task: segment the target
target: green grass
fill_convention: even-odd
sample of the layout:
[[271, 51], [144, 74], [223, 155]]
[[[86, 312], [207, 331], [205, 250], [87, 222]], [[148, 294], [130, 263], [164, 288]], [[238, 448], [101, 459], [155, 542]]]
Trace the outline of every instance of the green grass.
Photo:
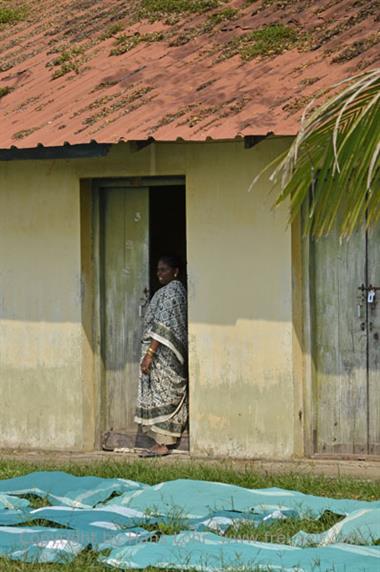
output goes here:
[[[270, 6], [274, 6], [277, 8], [284, 8], [290, 5], [295, 3], [295, 0], [262, 0], [260, 6], [261, 8], [265, 8]], [[247, 6], [258, 3], [258, 0], [245, 0], [244, 5]]]
[[249, 465], [237, 468], [230, 463], [224, 462], [210, 464], [196, 461], [188, 462], [184, 461], [178, 462], [163, 463], [158, 460], [140, 461], [114, 461], [77, 464], [73, 463], [62, 464], [21, 462], [13, 461], [0, 461], [0, 479], [10, 478], [27, 474], [31, 472], [44, 470], [65, 471], [78, 476], [85, 476], [92, 475], [107, 478], [126, 478], [153, 485], [165, 481], [183, 478], [187, 478], [228, 483], [250, 488], [280, 487], [288, 489], [293, 489], [308, 494], [338, 498], [348, 498], [364, 500], [375, 500], [380, 498], [380, 479], [376, 481], [363, 480], [344, 477], [338, 478], [298, 474], [269, 475], [253, 472]]
[[237, 9], [233, 8], [226, 8], [209, 16], [203, 27], [203, 32], [208, 32], [212, 30], [216, 26], [222, 23], [230, 21], [236, 18], [239, 13]]
[[[226, 463], [176, 462], [164, 463], [156, 460], [142, 461], [111, 461], [85, 464], [24, 463], [15, 461], [0, 461], [0, 479], [15, 477], [39, 470], [56, 470], [65, 471], [78, 476], [87, 476], [91, 475], [108, 478], [126, 478], [150, 484], [181, 478], [187, 478], [228, 483], [250, 488], [278, 487], [297, 490], [309, 494], [339, 498], [348, 498], [366, 500], [375, 500], [380, 498], [380, 480], [372, 481], [348, 478], [335, 478], [297, 474], [275, 475], [267, 475], [253, 472], [248, 465], [241, 467]], [[237, 524], [227, 532], [227, 537], [284, 544], [289, 543], [289, 539], [300, 530], [308, 532], [324, 532], [342, 518], [327, 512], [319, 519], [291, 519], [278, 521], [271, 524], [254, 527], [248, 523]], [[91, 551], [85, 551], [75, 559], [73, 563], [64, 565], [52, 564], [47, 565], [18, 563], [0, 559], [0, 572], [106, 572], [109, 568], [97, 563], [97, 554]], [[164, 534], [174, 534], [184, 529], [182, 512], [178, 507], [173, 507], [173, 511], [168, 521], [153, 528]], [[32, 497], [28, 499], [33, 501], [33, 506], [46, 506], [46, 500]], [[158, 569], [150, 568], [148, 572], [153, 572]], [[152, 506], [151, 515], [155, 512]]]
[[306, 39], [306, 34], [300, 35], [295, 29], [279, 24], [275, 24], [265, 26], [254, 31], [240, 36], [233, 39], [228, 43], [218, 59], [220, 61], [234, 56], [239, 54], [242, 59], [247, 61], [257, 57], [265, 57], [278, 55], [303, 43]]
[[298, 35], [295, 30], [281, 24], [275, 24], [266, 26], [251, 33], [245, 36], [239, 48], [239, 52], [243, 60], [250, 60], [258, 56], [267, 56], [278, 55], [291, 48], [295, 45], [298, 39]]
[[34, 128], [24, 129], [26, 130], [21, 130], [17, 132], [13, 135], [13, 138], [17, 140], [20, 140], [32, 134], [37, 130], [40, 128], [36, 127], [32, 127]]
[[189, 13], [203, 13], [218, 7], [222, 2], [219, 0], [142, 0], [141, 11], [141, 17], [146, 17], [152, 19], [157, 19], [164, 18], [171, 15], [177, 15]]
[[26, 15], [27, 15], [27, 11], [26, 7], [19, 7], [15, 8], [4, 6], [3, 3], [0, 3], [0, 25], [13, 24], [25, 19]]
[[[85, 551], [78, 556], [72, 563], [64, 564], [30, 564], [19, 562], [13, 562], [4, 558], [0, 558], [0, 568], [1, 572], [109, 572], [113, 569], [97, 562], [98, 554], [92, 551]], [[151, 568], [146, 570], [153, 572], [154, 569]]]
[[101, 34], [100, 39], [103, 40], [109, 39], [123, 30], [123, 25], [119, 23], [116, 23], [111, 25]]
[[362, 54], [372, 47], [380, 42], [380, 34], [374, 34], [363, 40], [356, 41], [352, 44], [344, 49], [344, 50], [332, 59], [332, 63], [342, 63], [350, 60]]
[[73, 46], [69, 48], [62, 49], [59, 55], [51, 62], [46, 65], [49, 67], [55, 67], [55, 71], [53, 72], [52, 79], [56, 79], [63, 76], [72, 71], [78, 74], [81, 66], [84, 60], [84, 47], [80, 46]]
[[0, 87], [0, 100], [3, 96], [4, 97], [10, 93], [11, 93], [12, 89], [11, 87], [7, 86], [2, 86], [4, 87]]
[[261, 524], [256, 527], [250, 523], [243, 523], [237, 524], [226, 532], [226, 536], [230, 538], [237, 538], [241, 539], [282, 544], [289, 544], [291, 539], [298, 531], [302, 530], [308, 533], [321, 533], [330, 528], [344, 518], [332, 513], [326, 512], [319, 519], [305, 518], [298, 518], [276, 521], [269, 524]]
[[129, 35], [123, 34], [116, 38], [114, 45], [110, 53], [111, 56], [115, 56], [123, 54], [131, 50], [141, 43], [150, 43], [157, 42], [161, 41], [165, 39], [165, 35], [160, 32], [153, 32], [153, 33]]

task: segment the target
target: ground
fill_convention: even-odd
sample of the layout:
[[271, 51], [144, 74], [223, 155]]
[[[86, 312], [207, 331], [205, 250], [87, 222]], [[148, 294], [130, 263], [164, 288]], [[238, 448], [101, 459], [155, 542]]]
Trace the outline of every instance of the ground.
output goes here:
[[[188, 478], [229, 483], [251, 488], [278, 487], [297, 490], [305, 493], [323, 496], [369, 500], [380, 499], [380, 473], [378, 464], [373, 463], [373, 478], [359, 478], [310, 474], [310, 464], [308, 474], [299, 470], [292, 472], [282, 470], [268, 472], [262, 464], [253, 469], [253, 463], [226, 461], [198, 461], [178, 456], [157, 460], [147, 460], [141, 461], [132, 456], [96, 454], [36, 454], [26, 454], [12, 455], [8, 452], [2, 454], [0, 464], [0, 478], [4, 479], [22, 475], [36, 470], [63, 470], [79, 476], [92, 475], [109, 478], [126, 478], [152, 484], [179, 478]], [[283, 521], [264, 527], [253, 528], [247, 525], [241, 526], [229, 531], [228, 535], [232, 537], [279, 543], [286, 543], [291, 536], [301, 529], [310, 532], [320, 532], [331, 527], [340, 518], [332, 514], [326, 514], [318, 521], [306, 519]], [[65, 566], [59, 565], [34, 565], [12, 562], [0, 558], [0, 568], [2, 572], [56, 572], [60, 571], [75, 572], [99, 572], [111, 569], [96, 563], [96, 554], [90, 551], [79, 556], [73, 563]], [[161, 528], [161, 532], [170, 534], [177, 532], [175, 520]], [[31, 499], [39, 506], [45, 502]], [[337, 467], [337, 462], [332, 462], [331, 467]]]

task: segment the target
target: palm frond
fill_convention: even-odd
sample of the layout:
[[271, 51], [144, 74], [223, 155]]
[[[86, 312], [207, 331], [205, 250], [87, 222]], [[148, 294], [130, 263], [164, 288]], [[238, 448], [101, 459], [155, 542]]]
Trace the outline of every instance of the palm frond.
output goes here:
[[[303, 204], [310, 196], [310, 188], [314, 189], [305, 230], [317, 237], [329, 233], [334, 227], [339, 218], [340, 236], [349, 236], [359, 225], [373, 226], [380, 220], [380, 171], [379, 167], [380, 151], [379, 131], [380, 121], [380, 68], [363, 73], [332, 86], [330, 96], [325, 103], [311, 112], [311, 103], [306, 109], [302, 118], [299, 132], [288, 151], [277, 158], [258, 175], [250, 187], [255, 185], [260, 177], [272, 170], [269, 179], [281, 187], [276, 204], [290, 199], [290, 222], [299, 214]], [[338, 87], [340, 91], [335, 93]]]

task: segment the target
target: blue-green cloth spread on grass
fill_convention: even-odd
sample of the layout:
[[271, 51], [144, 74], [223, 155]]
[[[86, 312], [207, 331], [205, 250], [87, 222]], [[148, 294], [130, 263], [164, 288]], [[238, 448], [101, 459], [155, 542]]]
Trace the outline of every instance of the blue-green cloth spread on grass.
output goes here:
[[318, 534], [314, 533], [306, 533], [301, 531], [292, 538], [292, 545], [296, 546], [325, 545], [342, 542], [346, 542], [363, 545], [375, 543], [380, 537], [380, 509], [361, 509], [350, 514], [345, 518], [333, 526], [327, 531]]
[[107, 479], [95, 477], [77, 477], [64, 472], [36, 472], [23, 476], [4, 480], [0, 480], [0, 495], [4, 493], [11, 495], [33, 494], [42, 498], [47, 498], [50, 502], [80, 508], [89, 508], [107, 499], [114, 493], [129, 493], [134, 491], [143, 489], [145, 485], [136, 482], [123, 479]]
[[216, 511], [227, 510], [246, 512], [253, 511], [294, 510], [299, 517], [319, 517], [323, 512], [328, 510], [340, 515], [345, 515], [362, 508], [380, 508], [380, 501], [373, 502], [339, 499], [333, 499], [304, 494], [299, 492], [277, 488], [257, 489], [248, 489], [233, 485], [221, 483], [181, 479], [162, 483], [126, 494], [107, 502], [108, 506], [114, 504], [130, 507], [140, 511], [155, 510], [157, 514], [166, 515], [181, 512], [185, 516], [192, 518], [203, 518]]
[[276, 570], [298, 572], [380, 572], [380, 546], [366, 547], [341, 544], [319, 548], [300, 548], [277, 544], [243, 541], [224, 538], [211, 533], [199, 533], [185, 532], [177, 535], [162, 537], [159, 542], [114, 549], [108, 557], [102, 557], [101, 561], [111, 566], [124, 569], [133, 568], [142, 569], [149, 566], [167, 569], [208, 571], [213, 572], [227, 570], [252, 570], [261, 568], [267, 572]]
[[12, 496], [5, 494], [0, 494], [0, 511], [3, 509], [12, 509], [21, 508], [29, 506], [29, 502], [28, 500]]
[[[380, 539], [380, 501], [371, 502], [320, 497], [277, 488], [259, 489], [253, 490], [227, 484], [182, 479], [151, 486], [124, 479], [104, 479], [93, 477], [77, 477], [61, 472], [37, 472], [21, 477], [0, 481], [0, 555], [27, 562], [68, 562], [88, 546], [97, 551], [108, 550], [98, 558], [111, 567], [125, 569], [152, 566], [185, 570], [203, 570], [214, 572], [226, 569], [233, 570], [258, 566], [265, 570], [296, 570], [300, 572], [354, 571], [371, 572], [380, 570], [380, 546], [369, 546]], [[238, 522], [248, 521], [255, 526], [287, 518], [320, 517], [327, 510], [345, 517], [328, 531], [320, 534], [299, 533], [289, 540], [289, 545], [243, 541], [222, 537], [227, 529]], [[54, 505], [33, 510], [27, 500], [17, 497], [32, 493], [48, 500]], [[153, 528], [161, 523], [180, 525], [182, 532], [176, 535], [158, 535]], [[34, 523], [46, 523], [46, 526], [19, 526]]]

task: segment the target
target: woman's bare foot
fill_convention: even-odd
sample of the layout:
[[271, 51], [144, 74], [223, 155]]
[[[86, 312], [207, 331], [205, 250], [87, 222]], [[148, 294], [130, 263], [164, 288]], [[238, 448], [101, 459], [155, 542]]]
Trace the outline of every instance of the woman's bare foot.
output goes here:
[[156, 444], [150, 449], [145, 450], [140, 453], [139, 456], [143, 458], [154, 457], [159, 457], [168, 455], [171, 451], [164, 445]]
[[154, 445], [150, 450], [155, 453], [164, 455], [168, 453], [169, 451], [168, 447], [165, 445], [161, 445], [157, 443], [157, 444]]

